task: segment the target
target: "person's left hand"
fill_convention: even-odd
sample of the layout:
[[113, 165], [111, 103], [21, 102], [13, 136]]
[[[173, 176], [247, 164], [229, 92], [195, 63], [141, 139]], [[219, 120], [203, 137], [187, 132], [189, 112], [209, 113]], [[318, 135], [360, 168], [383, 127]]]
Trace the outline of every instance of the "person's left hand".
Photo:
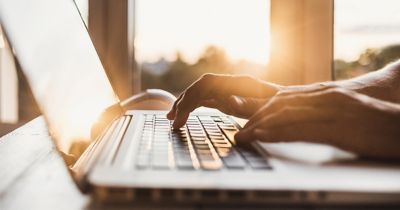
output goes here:
[[391, 158], [400, 159], [400, 106], [373, 98], [348, 90], [332, 87], [306, 92], [297, 91], [290, 93], [279, 94], [270, 100], [257, 112], [251, 117], [246, 125], [235, 137], [238, 143], [243, 143], [255, 140], [259, 140], [265, 142], [282, 142], [302, 141], [329, 144], [353, 152], [362, 156], [381, 158]]

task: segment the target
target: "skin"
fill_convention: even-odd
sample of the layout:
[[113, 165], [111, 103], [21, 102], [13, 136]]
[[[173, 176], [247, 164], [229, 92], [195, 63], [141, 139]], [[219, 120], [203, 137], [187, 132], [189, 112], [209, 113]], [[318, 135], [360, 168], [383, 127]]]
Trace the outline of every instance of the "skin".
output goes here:
[[186, 89], [177, 100], [167, 115], [169, 119], [174, 120], [173, 128], [178, 128], [184, 125], [191, 111], [200, 106], [216, 108], [227, 114], [249, 119], [244, 128], [237, 133], [235, 138], [238, 143], [248, 143], [255, 140], [266, 142], [287, 142], [304, 141], [328, 144], [353, 152], [363, 157], [385, 159], [400, 159], [400, 60], [382, 69], [353, 79], [341, 81], [319, 83], [300, 86], [282, 86], [260, 80], [247, 76], [238, 76], [206, 74]]

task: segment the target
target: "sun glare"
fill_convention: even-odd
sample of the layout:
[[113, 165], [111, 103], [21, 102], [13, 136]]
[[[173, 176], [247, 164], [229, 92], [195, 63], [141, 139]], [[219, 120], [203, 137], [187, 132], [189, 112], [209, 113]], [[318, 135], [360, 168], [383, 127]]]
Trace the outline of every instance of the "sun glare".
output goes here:
[[172, 61], [175, 57], [178, 50], [187, 62], [192, 63], [196, 62], [199, 56], [207, 46], [214, 45], [223, 48], [231, 59], [236, 60], [245, 60], [260, 64], [267, 64], [269, 55], [269, 1], [265, 0], [237, 0], [233, 1], [229, 0], [166, 0], [138, 0], [136, 11], [136, 37], [135, 44], [137, 52], [137, 58], [139, 62], [159, 60], [160, 56]]

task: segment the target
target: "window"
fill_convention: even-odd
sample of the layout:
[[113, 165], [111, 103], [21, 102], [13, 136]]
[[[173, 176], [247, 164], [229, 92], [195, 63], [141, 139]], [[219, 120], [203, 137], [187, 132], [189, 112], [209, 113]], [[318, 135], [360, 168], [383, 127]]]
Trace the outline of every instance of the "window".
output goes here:
[[400, 13], [398, 12], [400, 8], [400, 1], [396, 0], [335, 0], [335, 22], [334, 27], [335, 47], [334, 57], [335, 61], [334, 72], [336, 79], [345, 79], [360, 75], [380, 68], [391, 62], [400, 58]]
[[[16, 72], [14, 62], [11, 51], [10, 47], [8, 45], [0, 27], [0, 123], [8, 123], [15, 124], [18, 120], [18, 84]], [[0, 128], [0, 137], [2, 133]]]
[[231, 73], [235, 74], [244, 73], [259, 77], [264, 77], [269, 56], [269, 1], [263, 0], [238, 0], [234, 1], [226, 0], [192, 0], [188, 1], [182, 0], [136, 0], [136, 13], [135, 17], [136, 31], [135, 47], [136, 59], [142, 75], [142, 89], [153, 88], [161, 88], [176, 94], [180, 92], [201, 75], [205, 73]]
[[[231, 1], [227, 0], [214, 1], [210, 0], [126, 0], [122, 1], [100, 0], [89, 1], [89, 31], [105, 68], [118, 95], [123, 99], [146, 88], [161, 88], [177, 94], [202, 74], [207, 72], [222, 73], [244, 73], [284, 85], [301, 84], [328, 80], [332, 78], [333, 0], [254, 0], [250, 1], [242, 0]], [[79, 4], [88, 0], [76, 0]]]
[[89, 8], [88, 9], [89, 5], [89, 0], [74, 0], [76, 5], [77, 5], [77, 9], [78, 8], [82, 18], [86, 25], [88, 25], [88, 20], [89, 16], [88, 18]]

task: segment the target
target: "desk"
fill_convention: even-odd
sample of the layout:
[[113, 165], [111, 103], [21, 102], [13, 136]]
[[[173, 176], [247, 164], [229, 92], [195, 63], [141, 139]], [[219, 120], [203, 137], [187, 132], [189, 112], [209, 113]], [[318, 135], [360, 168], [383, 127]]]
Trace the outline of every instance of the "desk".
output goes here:
[[0, 140], [0, 210], [6, 210], [11, 209], [16, 210], [28, 209], [32, 210], [39, 209], [43, 210], [48, 209], [66, 210], [79, 209], [83, 209], [89, 204], [89, 199], [87, 195], [81, 194], [74, 184], [64, 163], [57, 151], [49, 135], [43, 118], [39, 117], [12, 132], [4, 136]]

